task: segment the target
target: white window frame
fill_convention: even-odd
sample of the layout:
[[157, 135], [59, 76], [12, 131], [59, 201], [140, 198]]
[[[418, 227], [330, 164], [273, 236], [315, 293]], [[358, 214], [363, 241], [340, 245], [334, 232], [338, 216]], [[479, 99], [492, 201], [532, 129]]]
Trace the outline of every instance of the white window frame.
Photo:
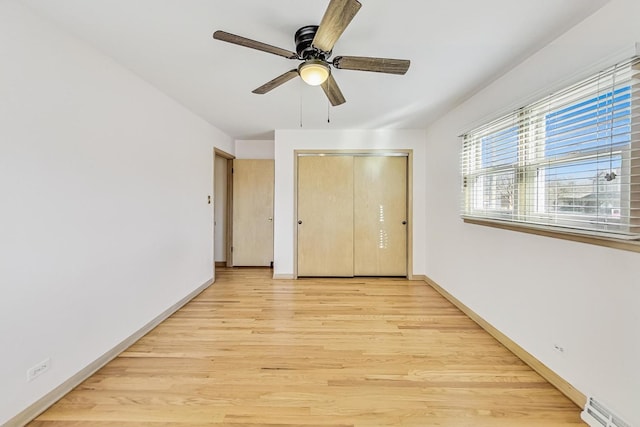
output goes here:
[[[508, 225], [502, 228], [524, 227], [538, 229], [551, 233], [587, 235], [597, 238], [627, 241], [640, 239], [640, 232], [634, 218], [639, 214], [630, 207], [640, 202], [636, 191], [640, 178], [633, 174], [638, 167], [639, 137], [635, 133], [640, 124], [639, 114], [632, 111], [638, 108], [632, 89], [632, 103], [630, 115], [631, 140], [628, 147], [610, 146], [595, 147], [572, 153], [566, 153], [551, 159], [545, 153], [547, 117], [553, 110], [547, 102], [534, 103], [480, 128], [465, 135], [465, 143], [462, 155], [462, 216], [465, 221], [478, 223], [487, 222]], [[564, 164], [569, 165], [600, 156], [620, 159], [620, 171], [616, 185], [620, 186], [620, 204], [612, 207], [612, 215], [602, 215], [599, 203], [595, 204], [595, 214], [583, 213], [558, 212], [558, 208], [551, 209], [547, 195], [549, 191], [545, 174], [550, 167], [560, 167]], [[495, 166], [483, 167], [483, 152], [482, 141], [493, 133], [503, 132], [508, 129], [510, 119], [517, 128], [518, 136], [518, 147], [517, 162]], [[514, 173], [515, 190], [513, 210], [506, 211], [497, 205], [488, 205], [485, 195], [489, 194], [494, 200], [498, 197], [495, 188], [487, 188], [486, 178], [502, 172]], [[593, 77], [591, 82], [581, 82], [577, 93], [571, 93], [571, 86], [562, 95], [562, 104], [556, 108], [565, 108], [586, 99], [581, 91], [590, 93], [589, 84], [596, 86], [599, 75]], [[640, 61], [637, 57], [630, 59], [626, 65], [638, 71]], [[592, 184], [597, 187], [594, 195], [598, 197], [601, 186], [596, 175]], [[581, 228], [580, 221], [590, 225]], [[628, 221], [627, 225], [620, 225], [620, 221]], [[619, 89], [614, 80], [613, 90]], [[612, 127], [604, 129], [613, 132], [613, 115]], [[596, 159], [596, 169], [601, 160]], [[598, 122], [595, 129], [600, 132]], [[596, 106], [597, 113], [601, 107]]]

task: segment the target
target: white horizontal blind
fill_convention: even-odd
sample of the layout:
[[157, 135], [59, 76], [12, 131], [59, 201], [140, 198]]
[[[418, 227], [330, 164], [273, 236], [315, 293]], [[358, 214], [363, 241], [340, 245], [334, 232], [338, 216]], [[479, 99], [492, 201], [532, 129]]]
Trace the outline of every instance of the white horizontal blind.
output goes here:
[[640, 59], [636, 57], [601, 72], [594, 76], [469, 132], [464, 135], [461, 162], [463, 180], [462, 217], [524, 223], [556, 229], [628, 239], [640, 239]]

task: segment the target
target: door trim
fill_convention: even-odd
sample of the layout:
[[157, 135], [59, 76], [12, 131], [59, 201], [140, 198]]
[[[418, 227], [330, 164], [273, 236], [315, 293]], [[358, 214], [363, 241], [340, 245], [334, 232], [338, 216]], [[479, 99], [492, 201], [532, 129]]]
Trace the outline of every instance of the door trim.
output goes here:
[[[219, 149], [214, 147], [214, 172], [215, 170], [215, 157], [217, 156], [226, 159], [227, 169], [227, 186], [226, 209], [226, 228], [225, 232], [226, 236], [226, 267], [232, 267], [232, 250], [231, 250], [233, 243], [233, 178], [232, 173], [235, 156]], [[215, 258], [215, 236], [214, 238], [214, 260]], [[215, 171], [213, 177], [215, 181]], [[215, 208], [214, 210], [214, 220], [215, 218]], [[214, 190], [215, 188], [215, 182], [214, 184]]]
[[407, 279], [413, 280], [413, 170], [413, 149], [346, 149], [344, 150], [294, 150], [294, 186], [293, 229], [293, 278], [298, 280], [298, 229], [297, 225], [298, 217], [298, 157], [307, 156], [407, 156], [407, 222]]

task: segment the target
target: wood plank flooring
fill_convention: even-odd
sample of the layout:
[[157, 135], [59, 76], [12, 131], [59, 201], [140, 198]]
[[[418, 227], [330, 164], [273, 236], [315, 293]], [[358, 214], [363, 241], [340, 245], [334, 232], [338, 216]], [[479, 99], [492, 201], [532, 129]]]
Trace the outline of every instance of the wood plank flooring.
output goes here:
[[30, 426], [247, 426], [359, 427], [364, 426], [498, 426], [502, 427], [583, 426], [576, 406], [426, 284], [398, 279], [304, 279], [296, 281], [271, 281], [271, 269], [223, 269], [218, 271], [216, 283], [33, 421]]

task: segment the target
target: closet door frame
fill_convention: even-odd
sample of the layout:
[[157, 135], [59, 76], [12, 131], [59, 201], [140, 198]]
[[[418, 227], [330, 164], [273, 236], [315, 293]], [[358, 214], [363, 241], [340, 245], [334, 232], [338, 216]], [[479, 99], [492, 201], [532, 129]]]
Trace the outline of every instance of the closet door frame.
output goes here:
[[407, 227], [407, 279], [413, 280], [413, 149], [372, 149], [368, 150], [346, 149], [344, 150], [294, 150], [294, 196], [293, 235], [294, 279], [298, 279], [298, 169], [298, 157], [311, 155], [354, 156], [360, 155], [365, 156], [407, 156]]

